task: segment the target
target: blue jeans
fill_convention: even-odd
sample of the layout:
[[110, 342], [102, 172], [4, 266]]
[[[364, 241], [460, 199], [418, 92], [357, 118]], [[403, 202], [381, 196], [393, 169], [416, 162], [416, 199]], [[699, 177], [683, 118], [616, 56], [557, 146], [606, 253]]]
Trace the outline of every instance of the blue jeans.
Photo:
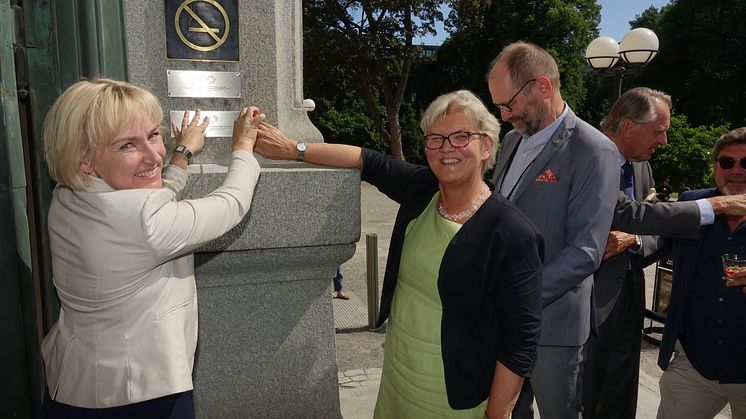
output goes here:
[[343, 287], [343, 275], [341, 269], [341, 267], [338, 267], [336, 273], [336, 274], [333, 279], [333, 281], [334, 291], [337, 292], [341, 291]]

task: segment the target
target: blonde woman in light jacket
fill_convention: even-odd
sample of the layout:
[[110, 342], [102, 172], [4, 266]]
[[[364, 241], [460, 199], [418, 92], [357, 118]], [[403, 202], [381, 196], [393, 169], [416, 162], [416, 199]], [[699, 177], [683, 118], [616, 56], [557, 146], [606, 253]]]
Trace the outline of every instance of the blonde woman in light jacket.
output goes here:
[[42, 343], [48, 391], [43, 406], [43, 417], [194, 417], [192, 371], [197, 338], [197, 301], [192, 250], [232, 229], [248, 211], [260, 170], [253, 153], [257, 125], [264, 119], [257, 108], [244, 108], [234, 123], [231, 163], [223, 186], [200, 199], [178, 201], [186, 182], [189, 155], [201, 152], [208, 118], [201, 122], [198, 110], [190, 121], [186, 112], [181, 127], [173, 126], [178, 146], [168, 166], [162, 168], [165, 149], [160, 125], [163, 117], [159, 102], [150, 92], [124, 82], [101, 79], [77, 82], [65, 91], [52, 107], [44, 123], [45, 157], [52, 177], [57, 183], [49, 212], [49, 230], [54, 282], [61, 304], [59, 318]]

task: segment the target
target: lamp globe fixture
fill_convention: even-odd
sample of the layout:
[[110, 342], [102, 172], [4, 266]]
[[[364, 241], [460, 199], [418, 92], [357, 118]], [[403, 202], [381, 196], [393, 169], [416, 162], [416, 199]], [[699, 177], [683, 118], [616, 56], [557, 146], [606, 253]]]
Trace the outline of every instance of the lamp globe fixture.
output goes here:
[[619, 53], [624, 60], [631, 65], [644, 66], [648, 64], [657, 54], [659, 46], [659, 41], [657, 36], [652, 30], [645, 28], [636, 28], [627, 33], [622, 39], [619, 48]]
[[597, 70], [606, 70], [610, 69], [616, 65], [620, 58], [619, 51], [620, 47], [616, 40], [607, 36], [600, 36], [591, 41], [586, 50], [585, 58], [590, 65]]

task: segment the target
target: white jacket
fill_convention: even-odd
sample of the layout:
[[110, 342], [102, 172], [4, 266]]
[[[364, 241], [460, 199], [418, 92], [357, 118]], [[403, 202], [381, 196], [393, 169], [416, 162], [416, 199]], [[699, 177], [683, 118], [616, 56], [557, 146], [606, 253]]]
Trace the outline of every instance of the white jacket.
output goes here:
[[55, 188], [49, 214], [49, 228], [54, 282], [61, 304], [59, 319], [41, 344], [49, 393], [54, 400], [69, 405], [88, 408], [104, 408], [139, 402], [193, 389], [192, 371], [197, 338], [197, 302], [192, 251], [223, 234], [239, 223], [249, 209], [260, 168], [252, 153], [247, 151], [234, 151], [228, 173], [222, 186], [203, 198], [177, 201], [177, 195], [186, 185], [187, 173], [174, 165], [164, 169], [164, 187], [160, 189], [113, 190], [102, 179], [94, 178], [91, 190], [83, 192], [60, 186]]

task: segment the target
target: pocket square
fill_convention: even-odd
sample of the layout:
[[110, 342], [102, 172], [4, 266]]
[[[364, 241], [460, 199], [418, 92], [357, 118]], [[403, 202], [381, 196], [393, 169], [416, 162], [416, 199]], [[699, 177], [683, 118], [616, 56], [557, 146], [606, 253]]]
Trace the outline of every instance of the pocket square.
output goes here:
[[540, 175], [536, 178], [537, 183], [538, 182], [547, 182], [554, 183], [558, 182], [558, 180], [550, 169], [547, 169]]

